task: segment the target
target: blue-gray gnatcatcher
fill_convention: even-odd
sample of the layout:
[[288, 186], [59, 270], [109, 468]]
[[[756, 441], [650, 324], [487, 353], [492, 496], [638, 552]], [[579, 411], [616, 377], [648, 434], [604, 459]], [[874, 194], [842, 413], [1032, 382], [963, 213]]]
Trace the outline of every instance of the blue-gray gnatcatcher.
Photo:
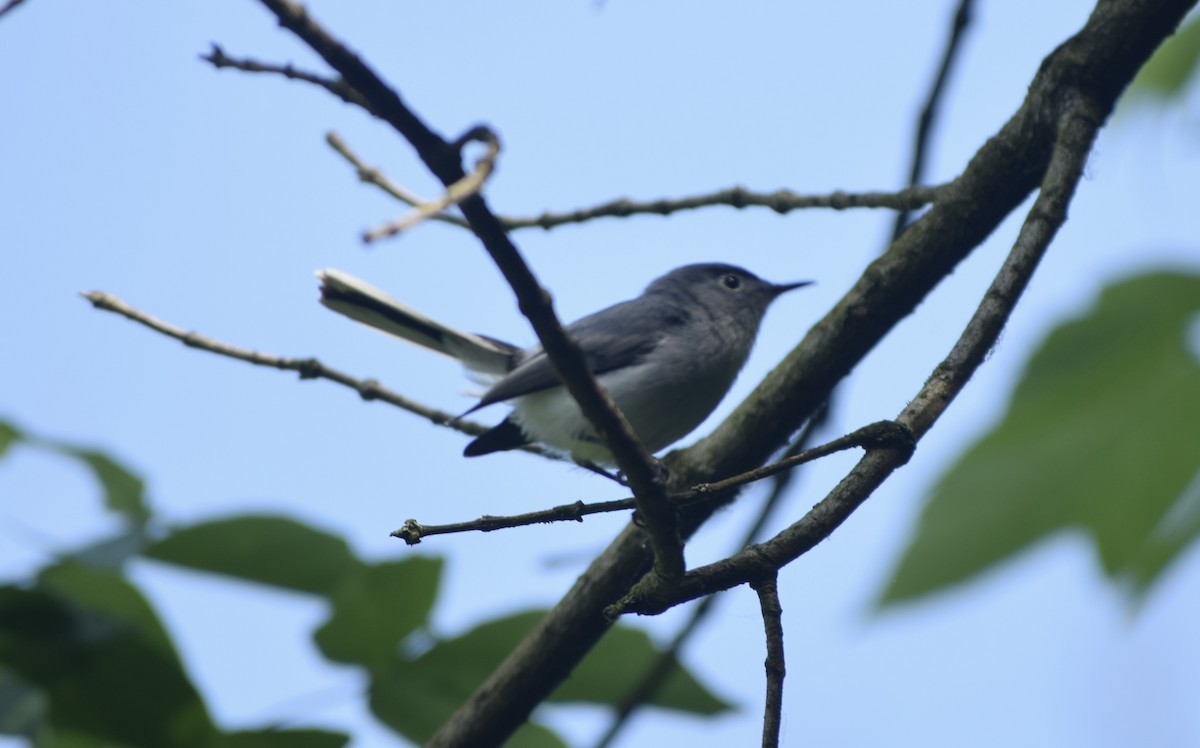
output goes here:
[[[651, 453], [664, 449], [696, 428], [719, 404], [747, 359], [768, 305], [784, 292], [811, 284], [807, 281], [774, 285], [737, 266], [712, 263], [679, 267], [652, 282], [640, 297], [613, 305], [579, 320], [564, 328], [580, 346], [591, 369]], [[460, 360], [470, 371], [492, 383], [479, 402], [463, 415], [498, 402], [511, 402], [513, 411], [503, 422], [469, 443], [463, 454], [476, 456], [537, 442], [570, 454], [575, 461], [612, 466], [616, 461], [561, 382], [540, 346], [522, 348], [485, 336], [458, 331], [434, 321], [362, 281], [337, 270], [319, 271], [322, 304], [359, 322]]]

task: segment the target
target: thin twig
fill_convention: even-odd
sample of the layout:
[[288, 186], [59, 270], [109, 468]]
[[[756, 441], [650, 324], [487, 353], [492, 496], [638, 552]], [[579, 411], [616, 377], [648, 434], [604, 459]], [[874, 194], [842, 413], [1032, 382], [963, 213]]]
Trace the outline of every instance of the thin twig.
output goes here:
[[[940, 107], [946, 84], [967, 29], [972, 19], [973, 0], [961, 0], [953, 17], [950, 31], [939, 67], [930, 88], [918, 119], [908, 181], [908, 185], [916, 185], [923, 179], [931, 131]], [[913, 209], [903, 208], [895, 217], [890, 241], [895, 241], [908, 224]]]
[[[376, 186], [397, 200], [415, 208], [425, 202], [407, 189], [388, 178], [380, 168], [366, 164], [337, 133], [331, 131], [326, 134], [326, 142], [340, 155], [355, 168], [357, 176], [362, 182]], [[448, 213], [437, 213], [428, 216], [429, 220], [445, 222], [464, 228], [469, 228], [469, 224], [461, 217]]]
[[783, 682], [786, 674], [783, 639], [782, 612], [777, 585], [777, 576], [772, 574], [759, 580], [752, 582], [750, 586], [757, 592], [763, 619], [766, 644], [766, 655], [764, 663], [766, 678], [766, 694], [764, 712], [762, 746], [766, 748], [778, 748], [781, 723]]
[[[778, 462], [713, 483], [698, 484], [686, 490], [670, 493], [667, 498], [674, 507], [686, 506], [690, 503], [752, 482], [779, 475], [799, 465], [839, 451], [856, 447], [878, 447], [884, 445], [911, 449], [912, 437], [906, 430], [892, 422], [877, 422], [818, 447], [789, 454]], [[390, 534], [412, 545], [418, 543], [422, 538], [433, 535], [478, 531], [486, 532], [506, 528], [563, 521], [582, 521], [582, 516], [599, 513], [629, 510], [638, 506], [634, 498], [589, 504], [580, 501], [524, 514], [496, 516], [486, 515], [476, 520], [438, 525], [423, 524], [414, 519], [408, 519], [403, 527]], [[761, 527], [764, 517], [751, 530], [749, 536], [738, 548], [748, 545]], [[781, 488], [773, 494], [773, 500], [777, 500]]]
[[229, 68], [240, 70], [244, 72], [279, 75], [291, 80], [306, 82], [322, 88], [348, 103], [359, 106], [372, 113], [370, 102], [342, 80], [326, 78], [317, 74], [296, 68], [290, 63], [282, 65], [271, 63], [263, 63], [247, 58], [235, 58], [228, 56], [220, 46], [214, 43], [209, 54], [200, 55], [201, 59], [208, 62], [218, 69]]
[[794, 467], [837, 452], [856, 447], [864, 447], [871, 449], [884, 447], [912, 451], [914, 444], [913, 436], [907, 427], [892, 421], [880, 421], [861, 428], [849, 434], [832, 440], [824, 444], [789, 455], [775, 462], [714, 482], [697, 484], [686, 490], [673, 493], [670, 497], [676, 502], [685, 503], [714, 494], [720, 494], [735, 488], [789, 471]]
[[395, 236], [427, 219], [444, 214], [445, 210], [479, 193], [495, 168], [495, 163], [500, 151], [499, 137], [487, 127], [477, 125], [457, 140], [456, 145], [461, 149], [467, 142], [476, 141], [483, 142], [487, 148], [486, 154], [477, 160], [473, 171], [447, 187], [443, 196], [428, 202], [419, 201], [414, 204], [415, 210], [396, 220], [364, 232], [361, 239], [367, 243]]
[[[191, 347], [259, 366], [298, 372], [300, 379], [325, 379], [352, 389], [364, 400], [385, 402], [426, 419], [435, 424], [477, 437], [490, 427], [459, 418], [454, 414], [425, 405], [386, 388], [373, 379], [360, 379], [325, 365], [316, 358], [287, 358], [238, 347], [173, 325], [135, 308], [117, 297], [101, 291], [81, 293], [95, 308], [118, 314]], [[562, 459], [534, 445], [527, 445], [526, 450], [555, 459]]]
[[[806, 195], [783, 189], [767, 193], [751, 191], [743, 187], [734, 187], [699, 195], [673, 199], [663, 198], [644, 201], [622, 198], [591, 207], [562, 212], [548, 211], [533, 217], [498, 216], [500, 222], [506, 230], [537, 228], [548, 230], [564, 225], [582, 223], [601, 218], [646, 215], [666, 216], [678, 212], [718, 206], [725, 206], [741, 209], [749, 207], [765, 207], [782, 214], [801, 209], [819, 208], [841, 210], [856, 208], [882, 208], [911, 211], [929, 204], [935, 199], [941, 186], [913, 186], [897, 192], [871, 192], [855, 193], [840, 191], [822, 195]], [[405, 188], [388, 179], [378, 168], [368, 165], [335, 134], [326, 135], [328, 143], [354, 167], [360, 180], [378, 187], [396, 199], [413, 207], [422, 201]], [[469, 229], [469, 222], [459, 216], [447, 213], [436, 213], [429, 218]]]
[[17, 7], [25, 2], [25, 0], [8, 0], [0, 9], [0, 17], [2, 17], [13, 10]]
[[710, 193], [675, 199], [664, 198], [646, 201], [622, 198], [588, 208], [565, 212], [546, 212], [538, 216], [525, 218], [504, 217], [500, 218], [507, 229], [536, 228], [550, 229], [567, 224], [580, 223], [606, 217], [622, 218], [637, 215], [653, 215], [666, 216], [678, 212], [716, 206], [725, 206], [740, 209], [751, 207], [766, 207], [782, 215], [800, 209], [821, 208], [839, 210], [863, 208], [916, 209], [933, 202], [939, 193], [940, 186], [917, 186], [894, 192], [870, 192], [856, 193], [841, 191], [820, 195], [804, 195], [785, 189], [764, 193], [738, 186]]
[[485, 515], [473, 521], [436, 525], [422, 524], [412, 519], [407, 520], [403, 527], [392, 532], [390, 536], [402, 539], [409, 545], [419, 544], [423, 538], [434, 535], [477, 531], [484, 532], [530, 525], [566, 521], [582, 522], [585, 515], [635, 509], [637, 504], [632, 498], [602, 502], [586, 503], [580, 501], [533, 512], [516, 515], [499, 516]]
[[[1103, 115], [1095, 101], [1080, 96], [1065, 103], [1059, 118], [1058, 135], [1038, 195], [1007, 258], [957, 342], [915, 397], [897, 418], [897, 423], [909, 429], [917, 441], [928, 431], [977, 370], [996, 341], [1049, 244], [1066, 219], [1066, 209], [1081, 176]], [[783, 567], [827, 537], [896, 469], [906, 462], [911, 452], [884, 446], [870, 450], [844, 480], [804, 517], [765, 543], [753, 546], [722, 561], [689, 572], [673, 586], [651, 577], [644, 578], [636, 590], [608, 611], [613, 615], [630, 612], [653, 615], [694, 598], [758, 579]]]

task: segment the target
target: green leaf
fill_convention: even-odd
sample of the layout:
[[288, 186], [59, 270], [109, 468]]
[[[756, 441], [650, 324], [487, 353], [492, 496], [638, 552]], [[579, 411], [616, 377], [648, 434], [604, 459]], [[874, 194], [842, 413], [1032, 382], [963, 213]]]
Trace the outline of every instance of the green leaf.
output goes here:
[[29, 446], [53, 451], [74, 459], [84, 465], [98, 482], [103, 490], [106, 508], [119, 513], [140, 524], [150, 517], [150, 512], [145, 495], [144, 483], [135, 473], [104, 453], [94, 449], [82, 447], [55, 440], [44, 439], [26, 434], [8, 422], [0, 421], [0, 456], [4, 455], [13, 444], [24, 443]]
[[24, 435], [14, 426], [10, 423], [5, 421], [0, 421], [0, 457], [4, 456], [7, 452], [10, 446], [24, 439]]
[[443, 563], [439, 558], [413, 557], [402, 561], [387, 562], [361, 568], [355, 573], [347, 576], [331, 596], [333, 612], [329, 620], [315, 632], [315, 640], [325, 656], [337, 661], [361, 664], [371, 667], [391, 664], [396, 659], [401, 641], [414, 631], [426, 625], [438, 592]]
[[363, 565], [352, 553], [343, 539], [284, 517], [247, 515], [216, 520], [176, 529], [170, 535], [146, 548], [144, 556], [178, 565], [314, 594], [330, 595], [346, 576], [359, 571]]
[[[485, 679], [545, 615], [545, 611], [529, 611], [486, 622], [456, 638], [439, 643], [415, 659], [373, 673], [370, 704], [377, 718], [416, 742], [424, 742]], [[661, 652], [642, 631], [623, 626], [614, 626], [550, 700], [615, 705], [621, 701]], [[713, 714], [731, 707], [713, 695], [684, 670], [676, 669], [650, 704], [702, 714]]]
[[141, 554], [147, 543], [147, 533], [144, 525], [137, 524], [128, 526], [122, 531], [72, 551], [69, 555], [70, 560], [100, 570], [119, 570], [128, 559]]
[[141, 640], [157, 648], [169, 657], [178, 658], [169, 635], [154, 610], [141, 592], [123, 577], [115, 573], [67, 561], [42, 569], [38, 577], [38, 586], [90, 612], [103, 615], [109, 620], [134, 629]]
[[551, 730], [539, 724], [531, 722], [525, 722], [505, 744], [505, 748], [568, 748], [567, 743]]
[[204, 748], [340, 748], [349, 742], [349, 736], [342, 733], [312, 729], [273, 730], [244, 731], [223, 734], [208, 744]]
[[47, 700], [44, 694], [38, 689], [29, 685], [8, 668], [0, 666], [0, 734], [20, 736], [32, 740], [36, 737], [46, 719], [48, 708]]
[[1178, 98], [1194, 77], [1200, 56], [1200, 15], [1181, 26], [1174, 36], [1167, 39], [1139, 72], [1129, 87], [1130, 98], [1152, 98], [1163, 100]]
[[[615, 705], [625, 700], [658, 661], [662, 652], [643, 630], [616, 625], [601, 640], [556, 692], [550, 697], [550, 701], [568, 701]], [[661, 707], [703, 715], [715, 715], [732, 709], [733, 705], [721, 699], [706, 688], [676, 661], [659, 689], [646, 703]]]
[[[40, 689], [49, 702], [50, 727], [57, 732], [102, 739], [93, 743], [107, 745], [152, 746], [167, 748], [205, 745], [216, 732], [201, 699], [176, 660], [153, 637], [147, 638], [139, 615], [116, 617], [90, 610], [48, 589], [0, 588], [0, 661], [27, 683]], [[110, 607], [123, 611], [125, 602]], [[73, 741], [82, 746], [90, 741]]]
[[76, 458], [88, 467], [103, 489], [106, 507], [112, 511], [119, 513], [138, 523], [143, 523], [150, 515], [145, 495], [144, 483], [140, 477], [102, 452], [93, 449], [79, 448], [59, 443], [54, 446], [58, 451]]
[[912, 599], [962, 582], [1026, 549], [1050, 534], [1070, 529], [1084, 533], [1093, 540], [1105, 572], [1140, 595], [1198, 534], [1200, 523], [1195, 506], [1200, 474], [1200, 364], [1186, 346], [1188, 331], [1200, 312], [1200, 276], [1154, 274], [1130, 279], [1106, 290], [1090, 315], [1055, 329], [1029, 362], [1002, 422], [972, 447], [940, 481], [924, 509], [916, 531], [881, 598], [882, 605]]

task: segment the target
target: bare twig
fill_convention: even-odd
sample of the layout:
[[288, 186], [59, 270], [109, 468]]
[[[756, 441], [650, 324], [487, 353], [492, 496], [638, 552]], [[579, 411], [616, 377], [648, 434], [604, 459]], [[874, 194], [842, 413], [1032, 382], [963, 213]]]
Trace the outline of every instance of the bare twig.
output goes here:
[[364, 232], [362, 239], [367, 243], [394, 236], [428, 219], [438, 216], [445, 216], [444, 212], [447, 208], [479, 193], [494, 170], [500, 147], [498, 136], [487, 127], [477, 125], [456, 141], [460, 150], [467, 142], [476, 141], [485, 143], [487, 150], [484, 156], [477, 160], [473, 171], [447, 187], [446, 192], [438, 199], [426, 202], [418, 201], [414, 204], [415, 210], [396, 220]]
[[486, 532], [515, 527], [564, 521], [582, 522], [584, 516], [600, 513], [631, 510], [637, 506], [633, 498], [593, 503], [576, 502], [538, 511], [517, 515], [499, 516], [485, 515], [472, 521], [439, 525], [424, 525], [412, 519], [407, 520], [402, 528], [392, 532], [390, 536], [402, 539], [409, 545], [419, 544], [424, 537], [435, 535], [475, 531]]
[[749, 584], [758, 594], [763, 619], [766, 644], [766, 655], [764, 663], [766, 678], [766, 694], [764, 712], [762, 744], [764, 748], [778, 748], [781, 722], [783, 683], [786, 673], [783, 640], [782, 613], [778, 592], [776, 575], [772, 574]]
[[[326, 142], [340, 155], [355, 168], [358, 177], [362, 182], [374, 185], [399, 201], [413, 207], [421, 205], [424, 201], [402, 186], [389, 179], [379, 168], [366, 164], [337, 133], [331, 131], [326, 134]], [[461, 217], [447, 213], [436, 213], [428, 216], [429, 220], [445, 222], [465, 228], [469, 228], [469, 224]]]
[[279, 75], [291, 80], [303, 81], [322, 88], [348, 103], [359, 106], [371, 113], [370, 102], [363, 97], [343, 80], [326, 78], [317, 74], [296, 68], [290, 63], [283, 65], [259, 62], [248, 58], [235, 58], [228, 56], [220, 46], [214, 43], [210, 52], [199, 57], [218, 69], [231, 68], [250, 73], [261, 73]]
[[[911, 448], [912, 435], [892, 422], [879, 422], [815, 448], [791, 453], [776, 463], [713, 483], [699, 484], [683, 491], [668, 494], [669, 501], [679, 506], [762, 479], [779, 475], [799, 465], [842, 450], [857, 447], [874, 447], [885, 445]], [[433, 535], [478, 531], [488, 532], [493, 530], [563, 521], [582, 521], [582, 517], [591, 514], [628, 510], [638, 507], [633, 498], [588, 504], [580, 501], [524, 514], [499, 516], [486, 515], [475, 520], [441, 525], [427, 525], [412, 519], [407, 520], [403, 527], [390, 534], [412, 545], [419, 543], [422, 538]], [[751, 542], [766, 518], [760, 517], [746, 540], [737, 547], [743, 547]], [[780, 489], [773, 493], [772, 502], [778, 499]]]
[[[972, 19], [973, 0], [960, 0], [953, 18], [950, 31], [940, 65], [932, 83], [924, 105], [919, 116], [913, 149], [908, 184], [916, 186], [923, 178], [930, 133], [940, 106], [946, 83], [961, 46], [961, 42]], [[908, 224], [913, 208], [903, 208], [895, 217], [890, 241], [895, 241]]]
[[2, 17], [16, 8], [25, 2], [25, 0], [8, 0], [0, 9], [0, 17]]
[[[783, 189], [768, 193], [756, 192], [739, 186], [700, 195], [674, 199], [663, 198], [645, 201], [622, 198], [588, 208], [562, 212], [548, 211], [533, 217], [498, 216], [504, 229], [515, 230], [529, 228], [552, 229], [563, 225], [587, 222], [598, 218], [649, 215], [665, 216], [678, 212], [716, 206], [726, 206], [741, 209], [749, 207], [766, 207], [782, 214], [801, 209], [819, 208], [841, 210], [856, 208], [882, 208], [909, 211], [925, 206], [934, 200], [941, 186], [912, 186], [896, 192], [871, 192], [855, 193], [840, 191], [822, 195], [806, 195]], [[378, 187], [397, 200], [414, 207], [423, 202], [414, 194], [386, 177], [379, 168], [368, 165], [336, 133], [328, 133], [326, 142], [354, 167], [360, 180]], [[449, 213], [436, 213], [428, 218], [469, 229], [469, 223], [460, 216]]]
[[[238, 347], [173, 325], [135, 308], [117, 297], [100, 291], [80, 293], [98, 309], [118, 314], [191, 347], [259, 366], [298, 372], [300, 379], [325, 379], [352, 389], [364, 400], [385, 402], [426, 419], [437, 425], [475, 436], [485, 433], [489, 427], [459, 418], [454, 414], [425, 405], [392, 391], [372, 379], [360, 379], [327, 366], [315, 358], [287, 358]], [[555, 459], [561, 459], [556, 455], [533, 445], [527, 445], [526, 450]]]
[[[1058, 229], [1066, 221], [1066, 210], [1086, 163], [1095, 134], [1103, 120], [1103, 112], [1095, 102], [1079, 96], [1069, 102], [1060, 117], [1058, 136], [1041, 188], [1011, 252], [952, 350], [897, 419], [918, 440], [927, 432], [969, 380], [997, 340], [1019, 298]], [[687, 600], [752, 581], [778, 570], [815, 546], [835, 529], [896, 469], [907, 461], [910, 451], [883, 446], [870, 450], [829, 495], [800, 520], [763, 544], [753, 546], [727, 559], [689, 572], [673, 586], [647, 575], [637, 589], [609, 611], [613, 614], [628, 612], [656, 614]]]
[[674, 199], [665, 198], [643, 201], [622, 198], [588, 208], [565, 212], [547, 212], [535, 217], [501, 217], [502, 222], [507, 229], [534, 228], [551, 229], [562, 225], [586, 222], [599, 218], [614, 217], [622, 218], [637, 215], [654, 215], [665, 216], [679, 212], [717, 206], [725, 206], [740, 209], [751, 207], [765, 207], [782, 214], [801, 209], [821, 208], [840, 210], [860, 208], [916, 209], [928, 204], [936, 199], [940, 187], [915, 186], [896, 192], [871, 192], [855, 193], [840, 191], [822, 195], [804, 195], [785, 189], [767, 193], [757, 192], [738, 186], [700, 195]]
[[797, 466], [846, 449], [864, 447], [870, 449], [886, 447], [912, 451], [914, 444], [913, 436], [907, 427], [892, 421], [879, 421], [818, 446], [791, 454], [773, 463], [715, 482], [697, 484], [689, 489], [671, 494], [671, 498], [681, 504], [712, 495], [724, 493], [738, 487], [786, 472]]

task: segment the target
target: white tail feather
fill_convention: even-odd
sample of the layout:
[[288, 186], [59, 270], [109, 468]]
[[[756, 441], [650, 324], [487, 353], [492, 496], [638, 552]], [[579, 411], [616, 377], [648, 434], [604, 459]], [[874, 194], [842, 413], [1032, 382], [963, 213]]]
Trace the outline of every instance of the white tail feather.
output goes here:
[[502, 375], [512, 368], [516, 347], [449, 327], [437, 322], [395, 299], [361, 279], [335, 269], [327, 269], [316, 272], [321, 284], [321, 303], [328, 308], [365, 325], [459, 360], [469, 369], [483, 374]]

